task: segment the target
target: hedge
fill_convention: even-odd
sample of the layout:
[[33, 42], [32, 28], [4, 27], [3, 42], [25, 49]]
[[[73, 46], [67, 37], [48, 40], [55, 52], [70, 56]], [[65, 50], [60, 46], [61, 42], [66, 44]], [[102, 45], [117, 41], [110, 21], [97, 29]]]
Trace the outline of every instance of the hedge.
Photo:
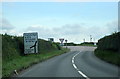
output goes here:
[[111, 35], [103, 37], [103, 38], [98, 41], [98, 48], [96, 49], [103, 50], [109, 50], [116, 51], [120, 51], [120, 32], [116, 33], [115, 33]]

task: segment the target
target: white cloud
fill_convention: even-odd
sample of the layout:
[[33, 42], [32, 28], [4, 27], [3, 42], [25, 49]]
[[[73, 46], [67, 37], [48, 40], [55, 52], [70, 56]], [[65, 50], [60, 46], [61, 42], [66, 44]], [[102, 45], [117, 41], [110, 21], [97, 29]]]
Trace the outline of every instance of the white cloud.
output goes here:
[[46, 39], [53, 36], [54, 34], [51, 28], [46, 27], [42, 25], [33, 25], [31, 26], [30, 26], [26, 28], [26, 32], [38, 32], [39, 34], [40, 39], [41, 37]]
[[15, 26], [12, 25], [7, 19], [2, 17], [0, 20], [0, 25], [1, 29], [0, 27], [0, 33], [3, 34], [8, 33], [6, 34], [13, 35], [17, 35], [15, 36], [21, 35], [18, 33], [20, 32], [16, 30]]
[[100, 27], [101, 26], [89, 26], [91, 25], [87, 26], [89, 25], [84, 23], [78, 24], [66, 24], [61, 27], [56, 27], [50, 28], [40, 25], [35, 25], [31, 26], [26, 29], [26, 32], [37, 32], [39, 33], [39, 37], [42, 38], [46, 39], [50, 37], [54, 37], [56, 40], [54, 41], [59, 41], [59, 38], [63, 38], [68, 39], [68, 42], [74, 42], [78, 43], [83, 42], [84, 37], [86, 40], [87, 41], [91, 40], [90, 39], [90, 35], [92, 35], [94, 41], [95, 38], [95, 42], [96, 41], [102, 37], [106, 35], [107, 35], [111, 34], [117, 30], [117, 21], [111, 21], [113, 22], [109, 22], [105, 25]]
[[108, 26], [109, 32], [117, 32], [118, 30], [118, 21], [116, 20], [111, 22], [110, 22], [106, 24], [107, 28]]
[[2, 30], [10, 30], [15, 28], [7, 19], [3, 18], [1, 19], [0, 20], [0, 25], [2, 26]]
[[112, 34], [114, 32], [118, 30], [118, 23], [116, 19], [116, 21], [112, 21], [107, 23], [103, 26], [99, 26], [101, 25], [97, 26], [98, 25], [93, 26], [90, 25], [86, 23], [76, 24], [66, 24], [60, 27], [50, 27], [50, 25], [48, 29], [48, 26], [38, 25], [40, 24], [34, 25], [32, 25], [23, 30], [16, 29], [11, 23], [10, 25], [10, 22], [4, 19], [3, 24], [4, 26], [2, 30], [0, 30], [0, 33], [4, 34], [5, 33], [12, 35], [22, 36], [24, 34], [22, 33], [29, 32], [38, 32], [39, 36], [39, 38], [46, 39], [46, 40], [51, 37], [53, 37], [55, 40], [56, 41], [58, 42], [59, 40], [59, 38], [64, 38], [68, 40], [68, 42], [72, 42], [79, 43], [83, 42], [84, 37], [86, 41], [90, 41], [90, 35], [92, 35], [92, 38], [96, 40], [94, 41], [96, 41], [102, 37], [106, 35]]

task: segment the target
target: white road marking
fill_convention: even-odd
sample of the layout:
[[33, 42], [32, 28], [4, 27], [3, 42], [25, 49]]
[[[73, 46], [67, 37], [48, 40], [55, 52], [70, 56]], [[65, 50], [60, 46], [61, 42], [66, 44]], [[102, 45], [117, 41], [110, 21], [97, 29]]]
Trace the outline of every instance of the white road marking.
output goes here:
[[72, 63], [73, 67], [77, 70], [79, 74], [83, 76], [84, 78], [89, 79], [91, 78], [89, 78], [82, 72], [78, 69], [74, 62], [76, 62], [74, 60], [75, 58], [80, 52], [76, 54], [72, 57]]
[[74, 64], [74, 59], [72, 59], [72, 63]]
[[85, 77], [87, 76], [85, 75], [81, 72], [81, 71], [77, 71], [84, 76]]
[[76, 70], [77, 68], [75, 64], [74, 63], [73, 65]]

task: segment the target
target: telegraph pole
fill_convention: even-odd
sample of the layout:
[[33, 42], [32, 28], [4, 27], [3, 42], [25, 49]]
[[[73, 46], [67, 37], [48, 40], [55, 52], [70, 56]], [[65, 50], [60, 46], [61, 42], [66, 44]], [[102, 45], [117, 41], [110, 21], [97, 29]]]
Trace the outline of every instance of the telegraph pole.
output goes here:
[[92, 42], [92, 35], [90, 35], [90, 42]]
[[83, 40], [85, 44], [85, 39], [83, 39]]

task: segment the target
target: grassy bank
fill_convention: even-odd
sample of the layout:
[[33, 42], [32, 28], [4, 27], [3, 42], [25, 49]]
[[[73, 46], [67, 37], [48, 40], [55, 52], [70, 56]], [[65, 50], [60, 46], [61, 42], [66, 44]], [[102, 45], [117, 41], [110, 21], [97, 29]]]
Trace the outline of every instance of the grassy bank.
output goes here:
[[95, 53], [95, 55], [101, 59], [113, 64], [118, 65], [116, 66], [120, 66], [120, 52], [119, 54], [120, 50], [120, 39], [119, 41], [120, 37], [120, 32], [115, 32], [117, 33], [114, 33], [108, 36], [106, 36], [98, 40], [97, 50], [96, 48]]
[[63, 49], [61, 50], [51, 51], [46, 53], [36, 54], [32, 54], [24, 56], [20, 56], [11, 61], [5, 62], [3, 62], [3, 70], [2, 74], [3, 72], [2, 76], [4, 77], [8, 77], [11, 76], [14, 72], [15, 69], [19, 72], [22, 70], [27, 68], [30, 67], [30, 66], [42, 61], [43, 61], [52, 57], [65, 53], [69, 51], [69, 49], [65, 50], [67, 49]]
[[4, 34], [1, 35], [0, 33], [0, 36], [2, 36], [2, 77], [9, 77], [13, 74], [14, 70], [20, 71], [27, 68], [32, 65], [39, 62], [43, 61], [52, 57], [58, 55], [62, 54], [68, 51], [69, 50], [67, 50], [63, 48], [61, 48], [61, 46], [57, 43], [55, 43], [41, 39], [38, 39], [38, 52], [39, 50], [38, 54], [33, 54], [25, 55], [24, 52], [24, 44], [23, 37], [13, 36], [6, 34], [2, 35]]
[[110, 51], [106, 50], [100, 50], [96, 49], [95, 51], [95, 55], [99, 58], [107, 62], [114, 64], [118, 66], [120, 66], [120, 54], [118, 52], [112, 51], [108, 50]]

